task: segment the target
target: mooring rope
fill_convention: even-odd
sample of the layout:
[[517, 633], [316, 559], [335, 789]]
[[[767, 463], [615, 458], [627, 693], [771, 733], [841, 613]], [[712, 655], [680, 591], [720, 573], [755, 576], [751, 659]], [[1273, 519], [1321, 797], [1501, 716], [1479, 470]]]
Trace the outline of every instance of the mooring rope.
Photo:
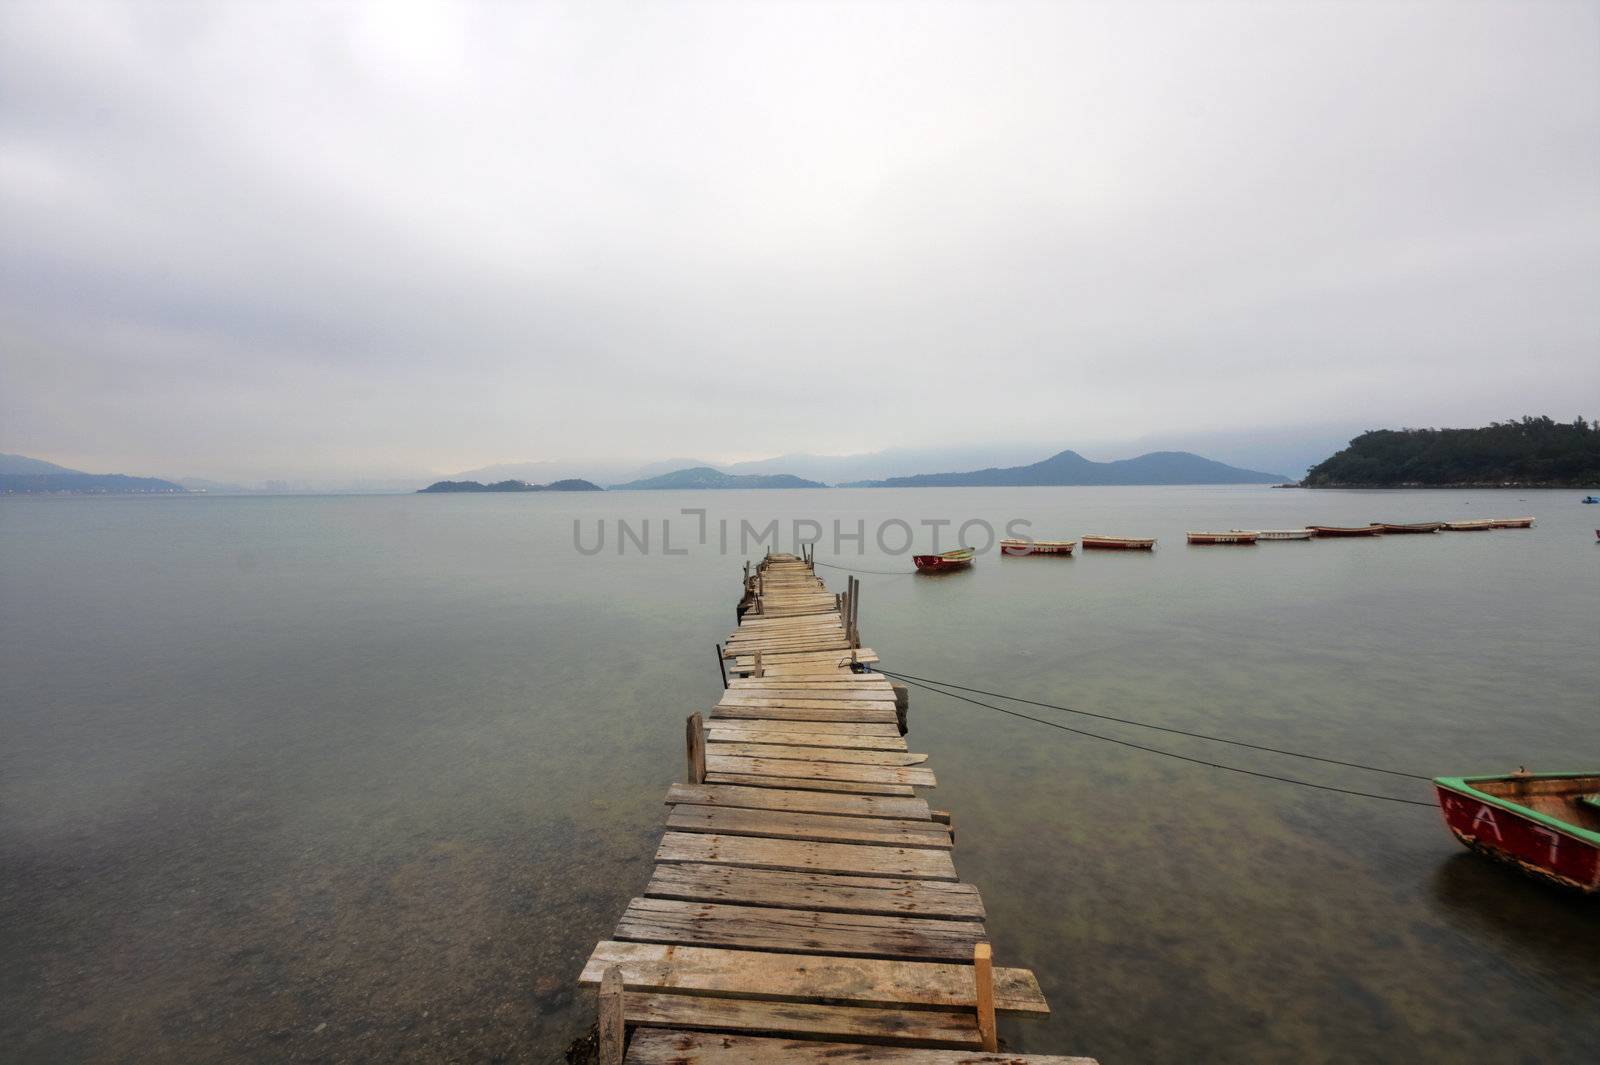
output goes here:
[[1381, 794], [1336, 787], [1284, 776], [1252, 770], [1180, 754], [1072, 727], [1059, 722], [1037, 717], [944, 690], [931, 684], [885, 670], [880, 670], [885, 676], [892, 676], [924, 689], [970, 704], [1071, 733], [1202, 766], [1333, 793], [1435, 809], [1434, 803]]
[[1018, 696], [959, 685], [949, 682], [903, 674], [880, 668], [880, 672], [898, 679], [978, 694], [1033, 706], [1199, 739], [1271, 753], [1416, 780], [1429, 781], [1431, 776], [1316, 755], [1130, 719], [1038, 701]]
[[870, 569], [855, 569], [831, 563], [813, 559], [813, 565], [821, 566], [854, 574], [863, 574], [897, 576], [905, 576], [914, 574], [916, 570], [901, 570], [893, 571]]

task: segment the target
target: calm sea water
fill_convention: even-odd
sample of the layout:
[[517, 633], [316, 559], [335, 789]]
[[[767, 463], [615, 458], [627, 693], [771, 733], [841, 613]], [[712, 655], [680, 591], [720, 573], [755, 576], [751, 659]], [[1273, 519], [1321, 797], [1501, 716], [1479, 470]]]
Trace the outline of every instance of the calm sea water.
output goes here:
[[[1031, 519], [1036, 536], [1158, 535], [1155, 554], [1000, 560], [945, 578], [863, 575], [862, 632], [890, 668], [1110, 713], [1429, 774], [1600, 767], [1600, 547], [1580, 492], [1300, 492], [1249, 487], [615, 494], [545, 496], [0, 500], [0, 1059], [19, 1062], [556, 1060], [593, 1009], [572, 980], [648, 873], [667, 786], [681, 767], [682, 720], [720, 690], [713, 648], [734, 623], [738, 519], [868, 523], [866, 554], [831, 559], [858, 569], [909, 569], [870, 542], [883, 519]], [[1092, 1053], [1106, 1062], [1589, 1062], [1600, 1045], [1600, 908], [1466, 855], [1429, 810], [1299, 789], [1165, 760], [915, 692], [911, 736], [939, 772], [938, 804], [957, 811], [960, 872], [983, 889], [1000, 962], [1034, 967], [1056, 1012], [1046, 1021], [1004, 1027], [1014, 1048]], [[1534, 530], [1216, 548], [1184, 547], [1184, 529], [1270, 526], [1537, 514]], [[1425, 785], [1090, 722], [1097, 731], [1266, 771], [1426, 800]], [[572, 537], [618, 518], [652, 519], [652, 552], [579, 554]], [[701, 547], [683, 507], [709, 508], [710, 542]], [[689, 554], [660, 554], [661, 518]], [[718, 552], [717, 519], [734, 521], [730, 553]]]

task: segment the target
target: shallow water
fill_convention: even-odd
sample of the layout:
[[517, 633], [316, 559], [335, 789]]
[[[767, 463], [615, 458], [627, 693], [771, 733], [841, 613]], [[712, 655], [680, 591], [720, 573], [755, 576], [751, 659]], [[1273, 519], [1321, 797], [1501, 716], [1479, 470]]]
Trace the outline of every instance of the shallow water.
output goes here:
[[[866, 521], [866, 554], [818, 555], [861, 570], [910, 568], [871, 543], [882, 519], [1031, 519], [1036, 536], [1158, 535], [1155, 554], [981, 560], [971, 572], [933, 577], [863, 575], [862, 632], [890, 668], [1119, 715], [1429, 774], [1600, 766], [1597, 512], [1572, 492], [1305, 492], [1233, 487], [605, 494], [548, 496], [0, 500], [0, 1057], [14, 1062], [554, 1060], [591, 1015], [572, 978], [647, 874], [688, 711], [707, 707], [719, 688], [712, 646], [731, 628], [739, 571], [737, 520]], [[1106, 1062], [1593, 1061], [1600, 1042], [1600, 909], [1465, 854], [1429, 810], [1296, 788], [1160, 758], [914, 692], [911, 737], [940, 774], [937, 804], [957, 811], [960, 872], [984, 890], [999, 961], [1034, 967], [1055, 1010], [1048, 1021], [1003, 1026], [1014, 1048], [1092, 1053]], [[1267, 527], [1535, 513], [1534, 530], [1208, 548], [1183, 546], [1185, 528]], [[1304, 780], [1427, 799], [1425, 785], [1074, 718], [1073, 726]], [[573, 549], [573, 524], [652, 518], [652, 550], [586, 556]], [[683, 507], [708, 507], [712, 533], [701, 547]], [[718, 552], [717, 518], [733, 518], [734, 550]], [[661, 554], [662, 517], [688, 555]]]

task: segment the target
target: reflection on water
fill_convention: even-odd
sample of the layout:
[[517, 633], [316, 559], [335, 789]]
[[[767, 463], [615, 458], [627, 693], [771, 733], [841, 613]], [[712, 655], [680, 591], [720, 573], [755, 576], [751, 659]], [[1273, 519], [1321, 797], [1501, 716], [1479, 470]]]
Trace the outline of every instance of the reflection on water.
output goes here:
[[[1115, 714], [1429, 773], [1596, 766], [1593, 532], [1566, 493], [1317, 493], [1220, 488], [679, 493], [517, 498], [0, 500], [0, 1041], [6, 1061], [554, 1060], [592, 1009], [571, 983], [583, 959], [646, 877], [687, 710], [706, 706], [718, 687], [711, 647], [731, 626], [739, 562], [703, 548], [686, 557], [578, 556], [571, 548], [572, 519], [664, 517], [705, 505], [713, 517], [905, 520], [1028, 517], [1037, 536], [1157, 535], [1157, 552], [1000, 559], [934, 577], [863, 575], [862, 632], [891, 668]], [[1115, 1061], [1588, 1061], [1600, 1039], [1597, 908], [1463, 852], [1431, 811], [1307, 792], [1154, 758], [915, 692], [911, 736], [940, 772], [939, 804], [960, 812], [960, 871], [984, 890], [1001, 961], [1035, 967], [1056, 1012], [1005, 1032], [1020, 1050], [1071, 1049]], [[1183, 530], [1485, 516], [1510, 506], [1541, 525], [1506, 533], [1188, 549]], [[1093, 722], [1095, 730], [1272, 772], [1426, 799], [1425, 786]], [[867, 555], [861, 569], [910, 569], [909, 559]]]

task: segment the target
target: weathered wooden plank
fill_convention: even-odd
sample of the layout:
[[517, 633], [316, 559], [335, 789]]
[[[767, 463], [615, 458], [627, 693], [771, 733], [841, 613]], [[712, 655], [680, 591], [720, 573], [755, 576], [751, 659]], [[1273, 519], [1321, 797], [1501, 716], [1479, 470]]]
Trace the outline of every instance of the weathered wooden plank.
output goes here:
[[783, 1062], [787, 1065], [977, 1065], [1098, 1065], [1093, 1058], [1052, 1055], [1021, 1055], [1007, 1052], [992, 1054], [963, 1050], [899, 1047], [870, 1044], [848, 1044], [818, 1040], [708, 1033], [660, 1028], [639, 1029], [629, 1047], [626, 1065], [751, 1065], [757, 1063]]
[[908, 752], [908, 747], [904, 738], [895, 737], [833, 733], [781, 732], [761, 729], [749, 730], [735, 727], [733, 723], [725, 723], [720, 728], [715, 720], [706, 732], [706, 739], [711, 743], [773, 744], [798, 747], [841, 748], [875, 751]]
[[[877, 653], [871, 648], [855, 648], [853, 654], [849, 651], [784, 651], [771, 653], [771, 665], [794, 665], [803, 662], [850, 662], [851, 658], [859, 662], [870, 660], [878, 661]], [[738, 660], [743, 660], [750, 656], [741, 655]]]
[[749, 633], [793, 631], [811, 628], [843, 628], [843, 619], [836, 614], [824, 614], [798, 618], [781, 618], [750, 614], [746, 614], [739, 624], [736, 633]]
[[854, 782], [889, 783], [928, 787], [936, 787], [936, 779], [932, 771], [923, 766], [899, 767], [789, 759], [729, 756], [707, 754], [707, 772], [734, 773], [761, 776], [766, 775]]
[[712, 709], [712, 719], [756, 719], [852, 722], [892, 724], [898, 720], [893, 708], [875, 709], [843, 709], [822, 707], [756, 706], [745, 706], [723, 703], [719, 703]]
[[666, 795], [666, 803], [810, 813], [868, 818], [884, 818], [904, 820], [930, 820], [930, 810], [925, 799], [835, 793], [817, 791], [707, 784], [701, 785], [673, 784]]
[[708, 772], [706, 783], [710, 784], [735, 785], [781, 789], [812, 790], [882, 796], [912, 796], [916, 793], [910, 785], [825, 780], [815, 778], [770, 776], [740, 773]]
[[732, 677], [728, 683], [727, 692], [736, 695], [761, 697], [779, 694], [810, 698], [864, 698], [873, 700], [892, 699], [894, 694], [892, 686], [861, 683], [862, 674], [836, 672], [810, 676], [770, 677]]
[[834, 710], [878, 710], [891, 709], [895, 706], [892, 699], [878, 699], [810, 698], [803, 694], [765, 695], [753, 697], [746, 695], [725, 692], [718, 700], [719, 705], [755, 708], [764, 707], [783, 707]]
[[653, 897], [898, 916], [918, 916], [982, 921], [986, 913], [976, 887], [962, 882], [937, 881], [759, 869], [750, 867], [688, 863], [674, 863], [657, 865], [644, 893]]
[[886, 819], [699, 805], [679, 804], [668, 814], [667, 830], [873, 845], [925, 847], [949, 850], [953, 845], [948, 827], [930, 821]]
[[625, 997], [626, 1022], [635, 1026], [822, 1036], [893, 1043], [957, 1047], [979, 1046], [975, 1016], [967, 1011], [943, 1010], [900, 1011], [877, 1008], [629, 992]]
[[858, 673], [832, 674], [810, 678], [795, 679], [791, 678], [739, 678], [731, 682], [730, 687], [754, 689], [765, 687], [787, 687], [796, 685], [810, 687], [836, 685], [870, 687], [892, 687], [892, 681], [883, 674], [868, 672]]
[[600, 987], [597, 1032], [597, 1048], [600, 1065], [623, 1065], [626, 1040], [625, 991], [620, 969], [614, 965], [603, 974]]
[[770, 869], [915, 879], [954, 880], [958, 878], [949, 851], [936, 849], [811, 842], [669, 831], [664, 834], [655, 861], [736, 865]]
[[[816, 683], [814, 679], [797, 679], [778, 677], [749, 678], [751, 679], [780, 682], [756, 687], [748, 687], [737, 681], [733, 682], [725, 695], [742, 700], [792, 698], [894, 701], [894, 692], [891, 686], [877, 686], [847, 681], [843, 683]], [[842, 674], [841, 677], [855, 677], [859, 674]]]
[[750, 731], [767, 731], [783, 733], [810, 733], [864, 737], [901, 739], [897, 726], [884, 722], [802, 722], [765, 718], [741, 718], [710, 721], [706, 728], [730, 729]]
[[639, 897], [630, 902], [616, 928], [614, 938], [620, 940], [816, 954], [957, 961], [972, 958], [975, 947], [988, 939], [983, 922], [843, 913]]
[[724, 647], [724, 658], [735, 658], [751, 656], [758, 650], [765, 654], [783, 654], [814, 651], [840, 651], [849, 647], [848, 642], [842, 637], [808, 637], [772, 638], [760, 640], [742, 641]]
[[707, 756], [790, 759], [805, 761], [900, 767], [918, 765], [927, 762], [928, 754], [903, 751], [889, 751], [819, 746], [790, 746], [766, 742], [720, 741], [708, 745], [706, 749]]
[[728, 643], [758, 643], [771, 640], [789, 640], [815, 638], [839, 638], [845, 635], [844, 627], [836, 622], [792, 624], [777, 627], [758, 628], [752, 629], [742, 627], [730, 635]]
[[[602, 941], [597, 945], [579, 979], [583, 985], [596, 986], [606, 966], [619, 965], [626, 987], [637, 990], [712, 996], [735, 995], [753, 999], [779, 998], [800, 1001], [825, 1001], [864, 1005], [975, 1008], [974, 968], [970, 964], [793, 955], [727, 949]], [[1050, 1012], [1033, 974], [1027, 969], [994, 969], [995, 1005], [1000, 1012], [1042, 1015]]]

